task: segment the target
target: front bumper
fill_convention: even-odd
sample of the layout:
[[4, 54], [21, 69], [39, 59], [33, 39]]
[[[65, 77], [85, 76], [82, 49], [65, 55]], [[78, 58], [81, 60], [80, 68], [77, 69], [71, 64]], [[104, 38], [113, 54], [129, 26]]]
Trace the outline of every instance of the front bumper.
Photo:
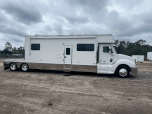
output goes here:
[[131, 74], [133, 75], [137, 75], [138, 73], [138, 68], [136, 67], [131, 67]]

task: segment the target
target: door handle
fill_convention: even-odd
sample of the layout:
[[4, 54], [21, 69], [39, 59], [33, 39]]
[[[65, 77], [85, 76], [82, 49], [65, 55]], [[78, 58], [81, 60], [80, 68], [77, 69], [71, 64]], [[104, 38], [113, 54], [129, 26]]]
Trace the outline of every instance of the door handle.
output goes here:
[[114, 59], [110, 59], [110, 62], [114, 61], [112, 60]]
[[66, 56], [63, 57], [66, 58]]

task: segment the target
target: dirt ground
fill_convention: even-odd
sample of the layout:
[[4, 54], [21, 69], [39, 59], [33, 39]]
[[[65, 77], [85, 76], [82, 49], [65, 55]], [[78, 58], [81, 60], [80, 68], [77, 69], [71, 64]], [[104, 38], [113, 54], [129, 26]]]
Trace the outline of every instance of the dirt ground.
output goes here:
[[39, 114], [152, 114], [152, 66], [149, 62], [139, 63], [137, 64], [139, 71], [137, 76], [131, 76], [128, 78], [123, 79], [112, 75], [102, 75], [90, 73], [72, 73], [71, 76], [63, 76], [62, 72], [52, 71], [43, 71], [33, 70], [29, 72], [15, 71], [15, 72], [8, 70], [3, 70], [2, 58], [0, 61], [0, 114], [34, 114], [32, 113]]

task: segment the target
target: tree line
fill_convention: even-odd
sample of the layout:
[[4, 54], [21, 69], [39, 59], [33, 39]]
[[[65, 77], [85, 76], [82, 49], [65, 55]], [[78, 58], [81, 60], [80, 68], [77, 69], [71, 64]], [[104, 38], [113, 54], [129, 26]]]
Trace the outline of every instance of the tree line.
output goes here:
[[0, 50], [0, 55], [3, 56], [7, 56], [5, 57], [10, 56], [13, 54], [22, 54], [24, 56], [25, 51], [24, 46], [20, 46], [19, 48], [13, 47], [12, 48], [12, 44], [10, 42], [6, 42], [5, 44], [5, 48], [2, 50]]
[[142, 39], [139, 40], [134, 43], [132, 43], [128, 41], [121, 41], [117, 40], [115, 41], [116, 49], [117, 53], [119, 54], [123, 54], [131, 56], [134, 55], [143, 55], [147, 56], [147, 52], [148, 52], [152, 51], [152, 46], [148, 44], [146, 44], [146, 41]]

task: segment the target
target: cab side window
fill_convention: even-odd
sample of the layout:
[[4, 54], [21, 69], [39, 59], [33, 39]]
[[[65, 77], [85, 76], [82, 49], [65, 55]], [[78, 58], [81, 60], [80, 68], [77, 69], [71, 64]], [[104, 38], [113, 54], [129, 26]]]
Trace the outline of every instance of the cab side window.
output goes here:
[[109, 53], [109, 46], [104, 46], [103, 49], [104, 54], [105, 53]]

